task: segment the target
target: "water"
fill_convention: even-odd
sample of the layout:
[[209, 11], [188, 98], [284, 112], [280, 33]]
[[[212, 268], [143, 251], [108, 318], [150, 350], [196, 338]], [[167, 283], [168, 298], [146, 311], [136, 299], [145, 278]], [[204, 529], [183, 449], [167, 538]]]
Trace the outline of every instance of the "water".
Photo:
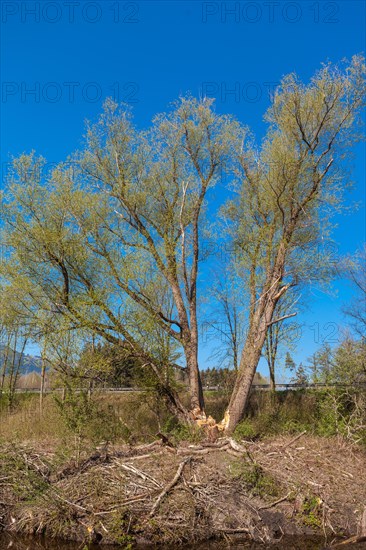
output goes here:
[[[86, 545], [82, 543], [68, 542], [52, 539], [47, 539], [39, 537], [26, 537], [13, 534], [0, 533], [0, 550], [86, 550], [121, 550], [121, 546], [101, 545]], [[301, 537], [289, 537], [271, 545], [264, 545], [247, 541], [239, 541], [231, 545], [230, 548], [236, 550], [322, 550], [327, 547], [323, 539], [303, 536]], [[181, 547], [182, 550], [221, 550], [229, 547], [225, 542], [209, 542], [200, 544]], [[137, 548], [137, 550], [169, 550], [177, 550], [177, 546], [161, 546], [157, 547], [147, 546]], [[366, 543], [362, 543], [357, 545], [347, 545], [346, 548], [350, 550], [366, 550]]]

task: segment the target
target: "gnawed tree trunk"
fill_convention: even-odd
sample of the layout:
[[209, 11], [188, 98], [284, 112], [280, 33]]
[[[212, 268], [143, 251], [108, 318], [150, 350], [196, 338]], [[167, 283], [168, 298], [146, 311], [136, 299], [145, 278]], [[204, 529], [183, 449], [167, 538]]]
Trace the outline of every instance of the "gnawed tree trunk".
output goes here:
[[204, 411], [204, 399], [201, 379], [199, 371], [198, 363], [197, 350], [197, 343], [193, 342], [188, 344], [185, 350], [186, 360], [187, 358], [187, 367], [189, 380], [190, 396], [190, 406], [192, 411]]
[[238, 373], [231, 398], [222, 423], [224, 430], [229, 434], [233, 432], [243, 416], [245, 408], [247, 404], [253, 380], [262, 352], [269, 326], [273, 323], [273, 316], [277, 302], [286, 291], [290, 285], [281, 286], [285, 254], [285, 247], [281, 245], [277, 258], [276, 264], [272, 272], [272, 276], [265, 286], [252, 317], [246, 342], [241, 357]]
[[[261, 355], [266, 333], [266, 319], [264, 317], [257, 322], [253, 324], [248, 335], [247, 341], [244, 347], [239, 367], [238, 375], [235, 384], [228, 408], [223, 421], [224, 428], [227, 433], [232, 433], [237, 425], [240, 421], [243, 415], [248, 399], [253, 380]], [[269, 305], [267, 314], [269, 314], [273, 306]]]

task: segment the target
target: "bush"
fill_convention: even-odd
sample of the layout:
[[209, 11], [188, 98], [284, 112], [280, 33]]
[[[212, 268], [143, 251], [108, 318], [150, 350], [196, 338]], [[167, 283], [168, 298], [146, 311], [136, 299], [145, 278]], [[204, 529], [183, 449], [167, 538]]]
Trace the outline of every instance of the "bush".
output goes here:
[[250, 398], [246, 417], [237, 427], [234, 434], [236, 438], [251, 439], [261, 436], [267, 436], [281, 434], [296, 434], [305, 430], [310, 433], [321, 436], [329, 436], [340, 435], [356, 443], [366, 444], [366, 396], [364, 392], [351, 391], [343, 389], [326, 389], [321, 391], [317, 390], [303, 390], [280, 392], [271, 395], [267, 392], [253, 392]]
[[239, 440], [245, 439], [250, 440], [257, 438], [260, 435], [258, 431], [255, 427], [253, 422], [248, 419], [246, 419], [241, 422], [237, 426], [233, 435], [234, 435], [234, 439]]
[[87, 439], [97, 443], [103, 441], [110, 442], [114, 442], [118, 439], [128, 440], [130, 434], [128, 428], [119, 419], [112, 406], [104, 407], [96, 400], [95, 396], [91, 397], [86, 392], [82, 391], [77, 392], [69, 388], [64, 400], [55, 397], [61, 416], [68, 430], [69, 430], [82, 439]]

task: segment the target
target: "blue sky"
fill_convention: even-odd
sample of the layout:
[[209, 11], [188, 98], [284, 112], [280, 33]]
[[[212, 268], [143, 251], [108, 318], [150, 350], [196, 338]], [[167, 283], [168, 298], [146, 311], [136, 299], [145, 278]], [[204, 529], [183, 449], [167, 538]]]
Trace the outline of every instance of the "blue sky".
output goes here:
[[[312, 1], [283, 2], [279, 0], [254, 2], [148, 1], [50, 2], [7, 1], [2, 1], [1, 65], [1, 159], [3, 168], [10, 156], [34, 149], [52, 162], [60, 161], [80, 145], [85, 119], [97, 117], [105, 98], [109, 96], [132, 104], [137, 125], [141, 127], [148, 125], [155, 113], [164, 110], [170, 102], [188, 91], [197, 96], [204, 94], [216, 97], [217, 111], [232, 113], [251, 127], [260, 139], [265, 129], [262, 118], [269, 102], [269, 92], [284, 74], [295, 71], [306, 81], [325, 60], [337, 61], [365, 50], [366, 9], [364, 0]], [[319, 327], [319, 340], [329, 340], [329, 323], [334, 323], [339, 338], [339, 327], [345, 323], [340, 308], [350, 297], [351, 291], [346, 283], [338, 282], [333, 285], [339, 296], [329, 296], [315, 290], [306, 312], [299, 320], [305, 323], [295, 356], [298, 361], [306, 358], [318, 345], [313, 333]], [[361, 201], [362, 207], [350, 216], [337, 219], [339, 225], [334, 235], [341, 253], [353, 252], [365, 239], [365, 148], [360, 144], [355, 150], [353, 174], [356, 186], [349, 200]], [[201, 358], [204, 364], [208, 351], [203, 350]]]

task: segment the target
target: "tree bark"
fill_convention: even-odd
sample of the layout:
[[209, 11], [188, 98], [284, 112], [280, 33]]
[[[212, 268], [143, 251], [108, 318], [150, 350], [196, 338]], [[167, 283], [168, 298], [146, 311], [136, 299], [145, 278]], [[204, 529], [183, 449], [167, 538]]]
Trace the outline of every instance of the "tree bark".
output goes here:
[[241, 360], [238, 374], [228, 408], [225, 415], [225, 430], [228, 434], [232, 433], [242, 417], [247, 403], [251, 387], [253, 380], [261, 354], [262, 347], [259, 342], [254, 347], [250, 344], [245, 346]]
[[269, 366], [270, 384], [270, 390], [273, 394], [275, 391], [275, 374], [274, 367], [273, 363], [270, 365]]
[[192, 410], [197, 409], [204, 412], [204, 400], [202, 384], [200, 375], [199, 370], [197, 352], [197, 347], [196, 343], [190, 343], [187, 347], [186, 352], [187, 364], [189, 380], [190, 394], [190, 405]]
[[271, 291], [264, 297], [262, 295], [262, 302], [253, 316], [247, 339], [242, 353], [238, 373], [228, 408], [223, 421], [225, 432], [229, 434], [233, 432], [243, 416], [245, 408], [247, 404], [253, 379], [259, 362], [266, 337], [269, 324], [272, 320], [276, 302], [278, 298], [279, 279], [277, 283], [270, 286]]

